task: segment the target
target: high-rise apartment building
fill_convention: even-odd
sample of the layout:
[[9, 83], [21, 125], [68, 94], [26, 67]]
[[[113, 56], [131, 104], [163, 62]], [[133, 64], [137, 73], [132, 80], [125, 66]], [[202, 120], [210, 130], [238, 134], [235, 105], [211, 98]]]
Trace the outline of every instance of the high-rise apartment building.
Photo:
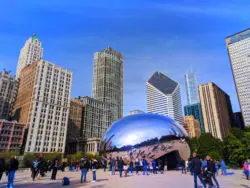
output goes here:
[[120, 119], [123, 115], [123, 55], [109, 47], [108, 47], [103, 50], [94, 54], [94, 66], [93, 79], [92, 94], [94, 99], [107, 103], [111, 104], [114, 115], [114, 121]]
[[238, 97], [242, 114], [244, 121], [245, 126], [250, 127], [250, 73], [250, 29], [246, 29], [246, 30], [240, 32], [233, 35], [227, 37], [226, 39], [226, 43], [229, 56], [230, 60], [231, 67], [233, 74], [235, 84]]
[[233, 116], [232, 115], [231, 105], [230, 98], [226, 93], [215, 84], [211, 82], [211, 83], [204, 84], [199, 86], [199, 92], [202, 110], [205, 132], [210, 133], [215, 137], [221, 139], [225, 137], [227, 131], [231, 126], [232, 123], [231, 120]]
[[21, 70], [26, 66], [31, 64], [36, 61], [41, 59], [43, 54], [43, 50], [41, 41], [40, 41], [36, 35], [37, 34], [34, 34], [26, 41], [24, 46], [23, 47], [20, 52], [19, 57], [16, 73], [16, 78], [19, 78], [20, 76]]
[[4, 68], [4, 70], [0, 72], [0, 119], [8, 119], [12, 109], [16, 94], [17, 87], [18, 85], [18, 81], [16, 81], [14, 76], [11, 76], [11, 73], [7, 71]]
[[147, 111], [151, 113], [156, 113], [162, 115], [164, 115], [170, 117], [175, 120], [181, 124], [183, 124], [182, 109], [181, 99], [180, 88], [179, 84], [175, 81], [171, 79], [163, 74], [159, 72], [155, 72], [151, 77], [146, 83], [147, 95]]
[[198, 87], [195, 74], [191, 73], [189, 74], [185, 74], [185, 84], [186, 88], [187, 98], [188, 105], [195, 104], [199, 103], [199, 100]]
[[66, 138], [71, 91], [72, 79], [72, 73], [65, 69], [59, 67], [47, 61], [39, 60], [26, 67], [21, 71], [20, 78], [20, 83], [16, 100], [13, 112], [15, 118], [20, 124], [25, 124], [28, 129], [28, 134], [25, 148], [25, 152], [59, 152], [64, 153]]
[[200, 103], [195, 103], [197, 104], [193, 104], [184, 106], [184, 115], [187, 116], [194, 116], [195, 119], [199, 121], [200, 126], [200, 130], [203, 135], [205, 132], [203, 119], [201, 105]]
[[201, 134], [199, 121], [194, 118], [194, 116], [184, 116], [184, 127], [187, 131], [190, 138], [197, 137], [197, 138], [200, 137]]

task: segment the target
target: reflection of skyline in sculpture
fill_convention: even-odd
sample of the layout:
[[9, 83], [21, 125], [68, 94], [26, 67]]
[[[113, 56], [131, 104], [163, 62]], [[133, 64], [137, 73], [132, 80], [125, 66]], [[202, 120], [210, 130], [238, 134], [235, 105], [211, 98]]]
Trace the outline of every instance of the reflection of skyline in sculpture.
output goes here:
[[137, 158], [147, 158], [148, 160], [160, 158], [171, 152], [178, 151], [181, 159], [187, 160], [190, 154], [190, 149], [184, 138], [187, 137], [187, 134], [183, 127], [176, 122], [170, 118], [163, 116], [155, 114], [139, 114], [128, 116], [112, 124], [106, 133], [101, 142], [100, 151], [104, 158], [115, 157], [121, 157], [134, 160]]

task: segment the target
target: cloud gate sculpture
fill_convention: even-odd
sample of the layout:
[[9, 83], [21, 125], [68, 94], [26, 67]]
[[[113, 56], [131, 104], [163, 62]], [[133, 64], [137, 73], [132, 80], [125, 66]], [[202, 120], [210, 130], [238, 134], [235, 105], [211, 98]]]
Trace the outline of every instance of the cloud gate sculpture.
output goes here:
[[155, 160], [159, 159], [168, 161], [168, 167], [175, 168], [179, 164], [181, 160], [188, 160], [190, 153], [190, 149], [188, 145], [185, 140], [188, 135], [184, 128], [175, 121], [168, 117], [156, 114], [146, 113], [141, 114], [137, 114], [128, 116], [112, 124], [104, 136], [101, 142], [100, 147], [100, 153], [102, 157], [108, 160], [111, 158], [122, 157], [126, 161], [127, 161], [145, 158], [148, 160]]

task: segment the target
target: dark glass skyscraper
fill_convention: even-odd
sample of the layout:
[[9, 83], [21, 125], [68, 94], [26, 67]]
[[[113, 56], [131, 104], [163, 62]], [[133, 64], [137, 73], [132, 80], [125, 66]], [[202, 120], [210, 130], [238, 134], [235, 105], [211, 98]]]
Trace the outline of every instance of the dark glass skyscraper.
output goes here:
[[184, 112], [185, 116], [188, 116], [193, 115], [195, 119], [199, 120], [200, 124], [200, 129], [202, 134], [206, 133], [205, 132], [203, 119], [202, 114], [201, 104], [199, 103], [195, 103], [197, 104], [188, 105], [184, 106]]

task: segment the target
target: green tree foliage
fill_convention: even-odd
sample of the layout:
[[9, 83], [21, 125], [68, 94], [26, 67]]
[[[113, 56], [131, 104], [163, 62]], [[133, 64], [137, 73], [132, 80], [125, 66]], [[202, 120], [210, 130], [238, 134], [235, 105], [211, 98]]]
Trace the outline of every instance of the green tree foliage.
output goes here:
[[71, 155], [71, 158], [70, 158], [72, 162], [78, 161], [82, 160], [80, 159], [83, 158], [83, 152], [76, 152], [75, 154]]
[[19, 154], [19, 152], [17, 151], [10, 151], [6, 150], [0, 153], [0, 157], [5, 159], [5, 161], [7, 161], [11, 158], [9, 157], [13, 155], [14, 156], [18, 156]]
[[213, 137], [209, 134], [206, 134], [202, 135], [198, 138], [192, 138], [187, 140], [189, 145], [192, 152], [197, 152], [198, 156], [201, 158], [205, 158], [206, 155], [210, 155], [213, 159], [218, 160], [224, 159], [228, 165], [232, 166], [233, 167], [242, 167], [243, 164], [246, 159], [250, 158], [250, 128], [246, 128], [242, 130], [234, 127], [234, 128], [230, 129], [227, 134], [223, 141], [220, 140]]
[[220, 140], [216, 138], [214, 138], [211, 134], [207, 134], [207, 133], [202, 135], [198, 138], [194, 138], [188, 139], [188, 141], [190, 148], [192, 152], [196, 152], [200, 158], [205, 158], [207, 154], [208, 155], [211, 155], [211, 157], [217, 160], [219, 160], [222, 158], [223, 152], [223, 142]]
[[250, 129], [245, 129], [243, 130], [235, 128], [232, 128], [224, 139], [224, 157], [227, 163], [231, 165], [231, 166], [240, 167], [241, 167], [245, 160], [246, 161], [250, 156]]

